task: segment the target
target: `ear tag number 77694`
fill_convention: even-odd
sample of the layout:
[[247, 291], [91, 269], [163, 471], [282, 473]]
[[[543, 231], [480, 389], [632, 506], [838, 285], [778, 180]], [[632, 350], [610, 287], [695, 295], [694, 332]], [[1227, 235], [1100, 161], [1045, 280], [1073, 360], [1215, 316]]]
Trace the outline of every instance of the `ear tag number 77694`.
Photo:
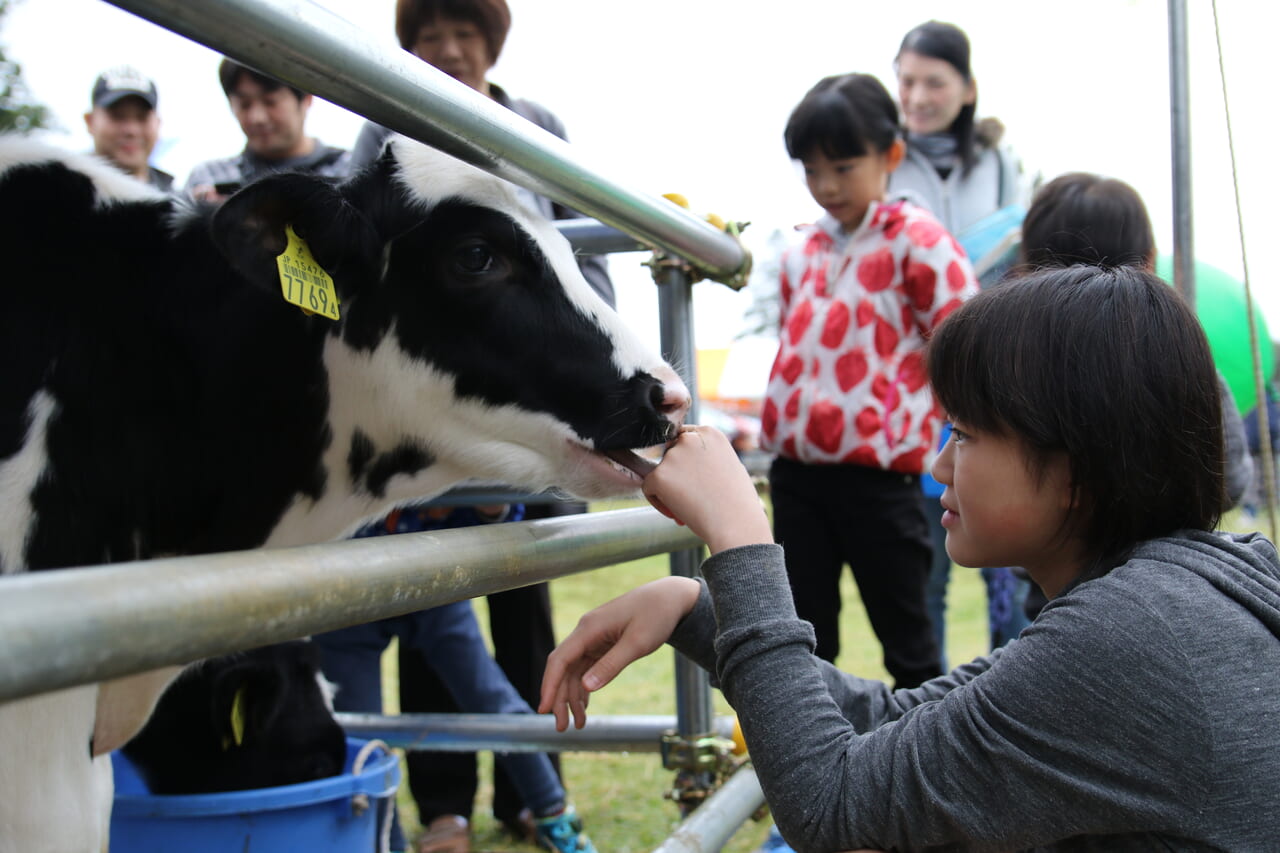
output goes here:
[[286, 229], [287, 245], [284, 251], [276, 257], [283, 297], [286, 301], [299, 307], [307, 314], [319, 314], [333, 320], [339, 319], [339, 302], [332, 278], [327, 273], [315, 260], [306, 242], [288, 225]]

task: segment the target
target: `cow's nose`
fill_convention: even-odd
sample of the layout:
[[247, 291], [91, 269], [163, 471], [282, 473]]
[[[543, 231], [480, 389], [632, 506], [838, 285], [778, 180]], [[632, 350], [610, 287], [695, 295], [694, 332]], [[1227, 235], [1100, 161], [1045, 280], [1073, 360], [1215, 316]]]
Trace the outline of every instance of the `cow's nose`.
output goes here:
[[685, 384], [676, 376], [672, 375], [653, 385], [650, 390], [650, 402], [654, 410], [666, 417], [669, 421], [678, 426], [683, 423], [691, 407], [691, 396]]

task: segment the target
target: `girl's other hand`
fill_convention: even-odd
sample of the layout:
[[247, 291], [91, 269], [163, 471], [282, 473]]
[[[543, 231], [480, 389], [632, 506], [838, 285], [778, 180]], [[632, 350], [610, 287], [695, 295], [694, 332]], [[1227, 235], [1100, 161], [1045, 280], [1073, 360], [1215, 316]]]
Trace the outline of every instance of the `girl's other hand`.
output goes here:
[[662, 461], [644, 480], [643, 492], [653, 506], [666, 516], [688, 527], [706, 543], [712, 553], [744, 545], [773, 543], [769, 521], [749, 475], [729, 441], [720, 431], [708, 426], [686, 426], [668, 447]]
[[649, 654], [665, 643], [678, 623], [695, 606], [700, 590], [699, 584], [690, 578], [668, 577], [645, 584], [585, 614], [571, 633], [549, 656], [544, 671], [538, 713], [555, 713], [557, 731], [567, 730], [569, 712], [577, 729], [585, 724], [589, 694], [605, 686], [630, 663]]

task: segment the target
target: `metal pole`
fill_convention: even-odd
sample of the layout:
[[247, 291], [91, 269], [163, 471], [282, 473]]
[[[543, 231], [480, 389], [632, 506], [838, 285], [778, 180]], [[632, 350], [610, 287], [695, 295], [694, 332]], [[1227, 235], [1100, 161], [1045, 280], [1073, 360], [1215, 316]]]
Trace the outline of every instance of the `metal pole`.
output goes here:
[[[686, 266], [663, 259], [655, 259], [655, 277], [658, 287], [662, 353], [674, 365], [689, 389], [693, 403], [688, 417], [689, 423], [697, 423], [699, 418], [699, 399], [696, 378], [696, 352], [693, 339], [692, 294], [693, 279]], [[698, 665], [676, 653], [676, 697], [679, 734], [688, 737], [701, 736], [709, 731], [712, 714], [709, 675]], [[700, 566], [701, 548], [671, 553], [670, 559], [671, 575], [696, 578]]]
[[743, 766], [733, 773], [722, 787], [709, 797], [656, 849], [654, 853], [702, 853], [721, 850], [741, 825], [764, 805], [765, 799], [754, 770], [748, 766]]
[[[561, 752], [569, 751], [660, 752], [663, 735], [676, 726], [674, 716], [648, 715], [593, 716], [586, 728], [555, 732], [553, 716], [530, 714], [402, 714], [395, 716], [369, 714], [339, 713], [334, 716], [349, 735], [365, 739], [380, 739], [392, 747], [414, 750], [436, 751]], [[714, 719], [713, 732], [717, 737], [732, 739], [734, 717], [722, 716]]]
[[648, 507], [526, 522], [342, 541], [295, 548], [228, 553], [19, 574], [0, 578], [0, 701], [131, 674], [385, 618], [691, 546], [698, 539]]
[[647, 247], [623, 232], [592, 219], [556, 220], [555, 226], [569, 241], [574, 248], [586, 254], [606, 254], [620, 252], [644, 251]]
[[109, 0], [117, 6], [392, 129], [447, 152], [496, 175], [547, 196], [687, 260], [717, 279], [729, 280], [746, 269], [748, 255], [736, 240], [685, 210], [657, 196], [627, 188], [583, 164], [584, 153], [408, 53], [391, 51], [345, 19], [313, 3], [297, 0]]
[[1189, 101], [1188, 30], [1185, 0], [1168, 0], [1172, 161], [1172, 190], [1174, 245], [1173, 264], [1175, 288], [1193, 308], [1196, 303], [1191, 176], [1191, 135]]

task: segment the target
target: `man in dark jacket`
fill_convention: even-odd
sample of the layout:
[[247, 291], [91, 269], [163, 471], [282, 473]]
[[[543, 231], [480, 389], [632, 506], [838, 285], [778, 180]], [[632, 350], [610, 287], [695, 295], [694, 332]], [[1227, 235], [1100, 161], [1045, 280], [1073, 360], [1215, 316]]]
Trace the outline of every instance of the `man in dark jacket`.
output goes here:
[[126, 173], [162, 191], [170, 191], [174, 177], [151, 166], [149, 160], [159, 136], [160, 119], [157, 112], [158, 94], [155, 83], [135, 68], [128, 66], [119, 66], [103, 72], [95, 81], [91, 93], [91, 108], [84, 116], [87, 129], [93, 140], [95, 153], [107, 159]]

